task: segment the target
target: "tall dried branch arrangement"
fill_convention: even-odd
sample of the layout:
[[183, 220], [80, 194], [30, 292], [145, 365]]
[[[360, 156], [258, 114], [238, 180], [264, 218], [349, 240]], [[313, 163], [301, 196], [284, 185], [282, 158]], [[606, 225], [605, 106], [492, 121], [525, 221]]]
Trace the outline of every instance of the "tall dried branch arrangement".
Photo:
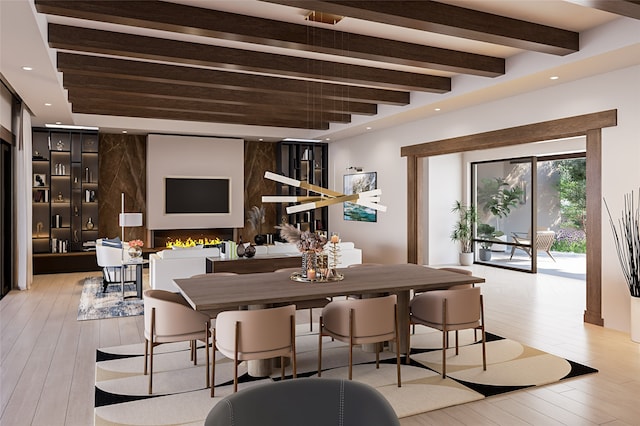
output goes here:
[[635, 204], [634, 196], [633, 192], [625, 195], [625, 200], [621, 218], [618, 221], [619, 231], [616, 226], [605, 199], [605, 204], [613, 233], [617, 253], [624, 277], [628, 284], [631, 296], [634, 297], [640, 297], [640, 187], [638, 193], [639, 201], [638, 205]]

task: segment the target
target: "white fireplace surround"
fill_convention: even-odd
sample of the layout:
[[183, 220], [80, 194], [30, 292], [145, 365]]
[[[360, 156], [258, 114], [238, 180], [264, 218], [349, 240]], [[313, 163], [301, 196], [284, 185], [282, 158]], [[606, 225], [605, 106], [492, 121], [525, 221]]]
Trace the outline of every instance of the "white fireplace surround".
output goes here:
[[[149, 230], [164, 229], [232, 228], [240, 228], [244, 226], [244, 140], [231, 138], [200, 137], [172, 135], [149, 134], [147, 141], [147, 226]], [[228, 177], [230, 181], [230, 213], [206, 214], [165, 214], [165, 178], [169, 176], [194, 177], [214, 176]]]

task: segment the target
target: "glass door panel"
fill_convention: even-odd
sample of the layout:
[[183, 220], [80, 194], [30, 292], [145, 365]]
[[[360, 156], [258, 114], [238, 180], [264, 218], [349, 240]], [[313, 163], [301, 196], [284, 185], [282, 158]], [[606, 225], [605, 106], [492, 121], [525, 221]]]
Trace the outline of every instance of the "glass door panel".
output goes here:
[[478, 215], [474, 244], [475, 262], [484, 264], [532, 272], [536, 272], [536, 258], [528, 253], [535, 253], [532, 248], [531, 229], [536, 229], [534, 210], [536, 179], [535, 174], [536, 166], [534, 157], [528, 157], [472, 163], [472, 190], [473, 203], [476, 207]]

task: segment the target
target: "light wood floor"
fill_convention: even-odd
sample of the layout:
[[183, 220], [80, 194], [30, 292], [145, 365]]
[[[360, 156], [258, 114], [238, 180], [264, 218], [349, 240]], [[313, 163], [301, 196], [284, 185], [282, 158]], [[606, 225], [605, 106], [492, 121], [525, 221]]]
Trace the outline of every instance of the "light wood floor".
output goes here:
[[[640, 425], [640, 345], [633, 343], [627, 334], [583, 324], [584, 296], [584, 282], [545, 275], [530, 275], [474, 265], [474, 274], [485, 277], [488, 281], [482, 286], [485, 297], [487, 330], [492, 332], [599, 369], [599, 373], [561, 383], [489, 398], [485, 400], [431, 412], [400, 420], [403, 426], [432, 425]], [[91, 321], [76, 321], [76, 315], [83, 279], [88, 273], [36, 276], [32, 290], [11, 292], [0, 301], [0, 425], [93, 425], [95, 348], [143, 341], [143, 318], [136, 317]], [[308, 321], [308, 314], [301, 312], [298, 321]]]

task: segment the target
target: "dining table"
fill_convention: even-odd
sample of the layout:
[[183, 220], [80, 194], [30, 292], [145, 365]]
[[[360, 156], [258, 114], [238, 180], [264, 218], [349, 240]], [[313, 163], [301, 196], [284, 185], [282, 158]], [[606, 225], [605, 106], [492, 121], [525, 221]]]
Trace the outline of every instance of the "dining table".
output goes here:
[[[477, 284], [485, 282], [483, 278], [420, 265], [408, 264], [389, 264], [337, 269], [338, 273], [343, 276], [343, 280], [302, 282], [290, 278], [291, 273], [277, 272], [242, 274], [231, 276], [218, 276], [214, 273], [202, 276], [174, 280], [180, 292], [194, 310], [208, 312], [219, 312], [225, 310], [236, 310], [240, 307], [261, 308], [322, 298], [355, 295], [369, 295], [396, 294], [399, 323], [399, 337], [401, 352], [405, 352], [406, 344], [409, 334], [409, 304], [411, 291], [425, 291], [443, 289], [462, 284]], [[250, 370], [250, 374], [256, 376], [264, 376], [269, 374], [269, 366], [263, 363], [256, 363]]]

